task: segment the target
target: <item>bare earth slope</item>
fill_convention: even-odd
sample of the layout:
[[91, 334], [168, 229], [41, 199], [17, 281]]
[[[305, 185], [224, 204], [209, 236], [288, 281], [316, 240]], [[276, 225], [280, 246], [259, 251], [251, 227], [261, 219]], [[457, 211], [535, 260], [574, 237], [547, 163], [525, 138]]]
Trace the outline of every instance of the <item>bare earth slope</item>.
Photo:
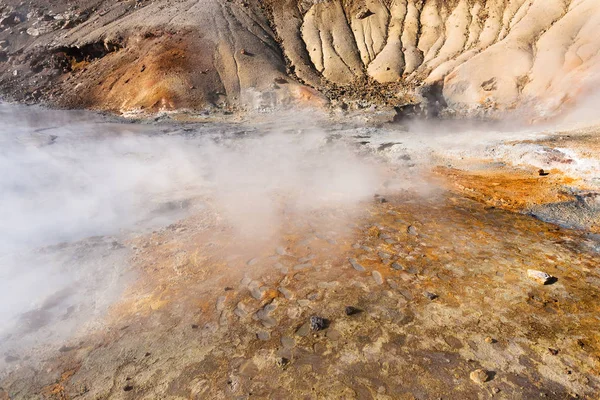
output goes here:
[[594, 81], [600, 44], [595, 35], [600, 19], [600, 4], [594, 0], [342, 0], [324, 1], [272, 0], [268, 1], [242, 0], [123, 1], [83, 0], [68, 2], [31, 1], [27, 4], [11, 0], [0, 4], [0, 90], [11, 99], [48, 102], [69, 107], [85, 107], [122, 112], [184, 109], [201, 110], [225, 110], [270, 108], [300, 102], [323, 105], [327, 100], [365, 107], [369, 104], [400, 105], [434, 99], [454, 112], [504, 111], [518, 107], [541, 115], [551, 113], [581, 94]]

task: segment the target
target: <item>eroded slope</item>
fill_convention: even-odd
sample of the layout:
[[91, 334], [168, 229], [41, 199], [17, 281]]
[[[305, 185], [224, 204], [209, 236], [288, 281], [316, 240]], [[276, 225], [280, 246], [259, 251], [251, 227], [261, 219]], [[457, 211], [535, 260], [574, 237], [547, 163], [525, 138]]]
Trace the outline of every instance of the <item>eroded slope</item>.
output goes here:
[[[83, 0], [66, 5], [35, 2], [28, 5], [9, 0], [0, 9], [0, 69], [2, 90], [17, 99], [46, 100], [72, 107], [89, 107], [124, 112], [141, 110], [271, 108], [300, 101], [321, 104], [327, 99], [364, 106], [370, 103], [400, 105], [430, 100], [458, 112], [507, 110], [521, 106], [540, 115], [550, 113], [573, 100], [594, 82], [600, 44], [594, 36], [600, 20], [600, 6], [595, 0], [437, 0], [231, 1], [208, 0], [111, 2]], [[422, 96], [420, 87], [435, 87], [434, 96]]]

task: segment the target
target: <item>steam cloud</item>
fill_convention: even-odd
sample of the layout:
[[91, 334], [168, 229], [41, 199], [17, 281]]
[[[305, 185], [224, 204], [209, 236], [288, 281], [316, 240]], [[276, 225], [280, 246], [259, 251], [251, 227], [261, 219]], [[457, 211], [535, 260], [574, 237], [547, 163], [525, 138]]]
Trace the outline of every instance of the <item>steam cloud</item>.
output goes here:
[[[0, 231], [0, 336], [18, 332], [22, 343], [39, 344], [41, 337], [59, 339], [72, 334], [95, 316], [101, 315], [123, 289], [128, 250], [120, 245], [124, 238], [167, 224], [195, 211], [210, 206], [246, 240], [276, 233], [282, 213], [302, 214], [326, 207], [349, 207], [372, 196], [383, 180], [377, 167], [361, 158], [345, 145], [329, 143], [327, 136], [313, 124], [306, 122], [313, 116], [297, 115], [272, 126], [203, 126], [193, 133], [170, 127], [112, 123], [89, 114], [59, 112], [0, 105], [0, 212], [2, 227]], [[9, 351], [14, 343], [6, 339], [0, 350]]]

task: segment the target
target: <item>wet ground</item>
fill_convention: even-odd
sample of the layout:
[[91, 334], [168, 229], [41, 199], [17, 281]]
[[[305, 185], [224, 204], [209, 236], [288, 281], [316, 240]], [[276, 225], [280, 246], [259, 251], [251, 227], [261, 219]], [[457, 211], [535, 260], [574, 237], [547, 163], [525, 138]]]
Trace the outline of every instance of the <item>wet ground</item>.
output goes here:
[[[513, 132], [500, 139], [497, 132], [452, 137], [452, 132], [401, 130], [396, 127], [367, 128], [348, 124], [324, 129], [323, 143], [341, 143], [370, 165], [352, 172], [376, 171], [377, 188], [366, 195], [332, 184], [336, 190], [323, 190], [320, 185], [297, 186], [316, 191], [328, 201], [310, 197], [313, 206], [297, 206], [309, 193], [269, 192], [275, 218], [250, 207], [235, 215], [258, 213], [263, 230], [250, 235], [219, 205], [227, 199], [196, 188], [186, 192], [184, 214], [150, 229], [135, 225], [103, 238], [74, 240], [70, 248], [96, 245], [96, 253], [87, 252], [82, 258], [96, 260], [119, 253], [127, 262], [119, 268], [124, 287], [112, 299], [112, 305], [83, 330], [74, 328], [50, 341], [39, 336], [29, 348], [5, 351], [1, 398], [20, 399], [154, 399], [159, 398], [204, 399], [257, 398], [280, 399], [373, 399], [596, 398], [600, 385], [599, 299], [600, 291], [597, 185], [597, 130], [591, 129], [561, 133]], [[242, 143], [279, 125], [271, 123], [229, 127], [217, 136]], [[208, 126], [164, 129], [160, 135], [194, 138], [210, 133]], [[541, 270], [554, 278], [544, 285], [528, 277], [528, 270]], [[49, 307], [57, 316], [67, 312], [58, 300]], [[342, 203], [335, 195], [340, 192], [356, 201]], [[319, 154], [329, 155], [327, 144], [318, 144]], [[235, 204], [254, 205], [252, 196]], [[346, 175], [334, 170], [341, 181]]]

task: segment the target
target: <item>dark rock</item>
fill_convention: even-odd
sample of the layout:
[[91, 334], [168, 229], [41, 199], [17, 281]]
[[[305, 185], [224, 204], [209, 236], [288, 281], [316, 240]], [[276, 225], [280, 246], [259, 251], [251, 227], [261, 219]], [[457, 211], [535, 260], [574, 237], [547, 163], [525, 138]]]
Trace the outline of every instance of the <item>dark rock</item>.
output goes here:
[[438, 298], [438, 296], [437, 294], [426, 291], [422, 294], [430, 300], [434, 300]]
[[559, 350], [558, 349], [548, 348], [549, 353], [554, 356], [558, 354], [559, 352]]
[[280, 367], [284, 367], [288, 365], [290, 361], [290, 360], [284, 357], [282, 357], [277, 359], [277, 365]]
[[356, 18], [360, 20], [364, 19], [372, 15], [374, 15], [374, 13], [368, 9], [365, 9], [360, 11], [356, 14]]
[[328, 321], [325, 319], [321, 317], [317, 316], [311, 316], [310, 319], [310, 326], [311, 330], [316, 331], [318, 331], [326, 329], [328, 325]]
[[349, 316], [354, 315], [355, 315], [361, 312], [361, 310], [355, 307], [351, 306], [346, 306], [345, 309], [345, 314]]

